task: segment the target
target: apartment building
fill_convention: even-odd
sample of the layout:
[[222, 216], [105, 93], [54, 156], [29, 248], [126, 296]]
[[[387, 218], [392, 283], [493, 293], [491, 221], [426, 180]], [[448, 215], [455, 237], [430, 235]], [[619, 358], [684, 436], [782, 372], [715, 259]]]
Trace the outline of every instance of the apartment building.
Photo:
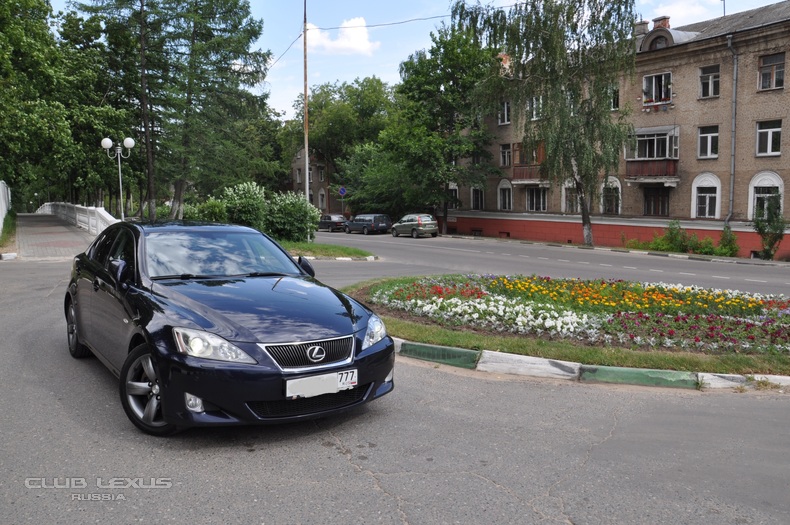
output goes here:
[[[725, 223], [737, 234], [742, 257], [760, 249], [760, 241], [750, 224], [755, 215], [764, 213], [769, 199], [779, 199], [785, 217], [790, 218], [785, 190], [790, 182], [790, 130], [790, 94], [785, 88], [785, 60], [790, 41], [790, 0], [767, 6], [673, 29], [669, 16], [641, 22], [635, 25], [636, 75], [623, 81], [612, 99], [613, 112], [629, 104], [636, 138], [634, 147], [626, 148], [617, 173], [602, 174], [600, 199], [591, 207], [595, 244], [605, 246], [622, 246], [626, 239], [648, 240], [663, 232], [670, 220], [679, 220], [683, 228], [701, 238], [710, 237], [717, 242]], [[539, 177], [540, 152], [521, 152], [520, 126], [511, 121], [509, 104], [504, 101], [497, 116], [489, 119], [488, 125], [497, 137], [491, 152], [502, 170], [500, 177], [490, 177], [484, 187], [454, 189], [463, 205], [447, 214], [447, 225], [450, 232], [577, 244], [583, 241], [578, 202], [572, 188], [557, 187]], [[776, 258], [790, 258], [790, 241], [784, 242]]]

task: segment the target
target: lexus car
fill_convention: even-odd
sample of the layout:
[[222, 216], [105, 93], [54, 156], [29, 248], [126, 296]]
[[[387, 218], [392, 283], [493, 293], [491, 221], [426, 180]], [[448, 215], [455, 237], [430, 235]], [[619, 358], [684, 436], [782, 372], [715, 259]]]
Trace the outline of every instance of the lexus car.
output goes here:
[[85, 252], [75, 256], [64, 302], [69, 353], [76, 359], [94, 355], [119, 379], [120, 404], [131, 422], [145, 433], [162, 436], [190, 427], [291, 422], [330, 415], [362, 405], [393, 391], [394, 344], [380, 318], [362, 303], [316, 280], [309, 259], [292, 257], [269, 236], [246, 226], [214, 224], [117, 222], [99, 234]]

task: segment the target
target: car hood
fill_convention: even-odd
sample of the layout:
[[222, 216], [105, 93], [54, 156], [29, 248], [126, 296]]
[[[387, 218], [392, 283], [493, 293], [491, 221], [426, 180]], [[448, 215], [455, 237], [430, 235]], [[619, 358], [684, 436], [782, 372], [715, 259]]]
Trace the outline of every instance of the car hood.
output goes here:
[[279, 276], [275, 277], [260, 277], [161, 282], [157, 283], [156, 291], [167, 297], [173, 308], [181, 313], [183, 321], [189, 320], [198, 328], [213, 332], [231, 341], [261, 343], [311, 341], [348, 335], [362, 329], [366, 324], [370, 311], [362, 305], [344, 294], [308, 277]]

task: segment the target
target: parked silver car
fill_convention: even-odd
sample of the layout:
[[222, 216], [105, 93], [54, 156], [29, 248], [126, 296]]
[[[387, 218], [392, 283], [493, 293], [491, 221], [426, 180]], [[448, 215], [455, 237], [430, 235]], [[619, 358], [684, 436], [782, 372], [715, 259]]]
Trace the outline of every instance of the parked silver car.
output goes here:
[[438, 223], [432, 215], [428, 214], [408, 214], [392, 225], [391, 230], [393, 237], [401, 235], [410, 235], [413, 239], [425, 235], [429, 235], [435, 238], [438, 234]]

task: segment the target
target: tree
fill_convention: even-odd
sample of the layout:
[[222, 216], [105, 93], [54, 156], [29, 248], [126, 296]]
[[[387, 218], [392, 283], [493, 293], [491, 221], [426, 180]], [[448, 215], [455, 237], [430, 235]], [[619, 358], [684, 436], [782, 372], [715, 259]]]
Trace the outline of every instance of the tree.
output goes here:
[[[489, 139], [479, 120], [479, 104], [475, 95], [479, 85], [488, 75], [497, 62], [495, 51], [478, 46], [468, 29], [441, 26], [437, 33], [431, 33], [432, 47], [427, 51], [418, 51], [401, 64], [400, 71], [402, 82], [397, 92], [404, 97], [404, 117], [409, 123], [400, 122], [388, 135], [391, 145], [401, 151], [411, 174], [422, 178], [417, 185], [423, 188], [423, 207], [442, 207], [445, 218], [450, 204], [450, 184], [475, 184], [481, 182], [491, 167], [483, 161], [489, 156], [486, 149]], [[423, 144], [428, 148], [421, 152], [414, 144]]]
[[602, 175], [618, 169], [622, 150], [633, 131], [627, 120], [628, 107], [622, 108], [616, 116], [612, 116], [612, 97], [621, 79], [626, 78], [634, 71], [635, 55], [632, 33], [635, 20], [633, 0], [529, 0], [517, 3], [506, 9], [479, 5], [469, 6], [462, 0], [455, 3], [452, 10], [454, 26], [473, 32], [479, 43], [496, 49], [506, 57], [507, 64], [485, 84], [488, 93], [510, 101], [517, 121], [524, 123], [523, 142], [525, 151], [541, 150], [546, 153], [541, 165], [542, 175], [561, 187], [569, 183], [575, 188], [580, 207], [585, 244], [593, 245], [590, 208], [598, 193]]
[[765, 200], [763, 206], [759, 206], [755, 211], [755, 216], [753, 222], [754, 231], [761, 237], [762, 248], [758, 255], [761, 259], [768, 260], [773, 259], [783, 238], [787, 226], [787, 222], [782, 213], [781, 207], [781, 203], [779, 195], [773, 195]]

